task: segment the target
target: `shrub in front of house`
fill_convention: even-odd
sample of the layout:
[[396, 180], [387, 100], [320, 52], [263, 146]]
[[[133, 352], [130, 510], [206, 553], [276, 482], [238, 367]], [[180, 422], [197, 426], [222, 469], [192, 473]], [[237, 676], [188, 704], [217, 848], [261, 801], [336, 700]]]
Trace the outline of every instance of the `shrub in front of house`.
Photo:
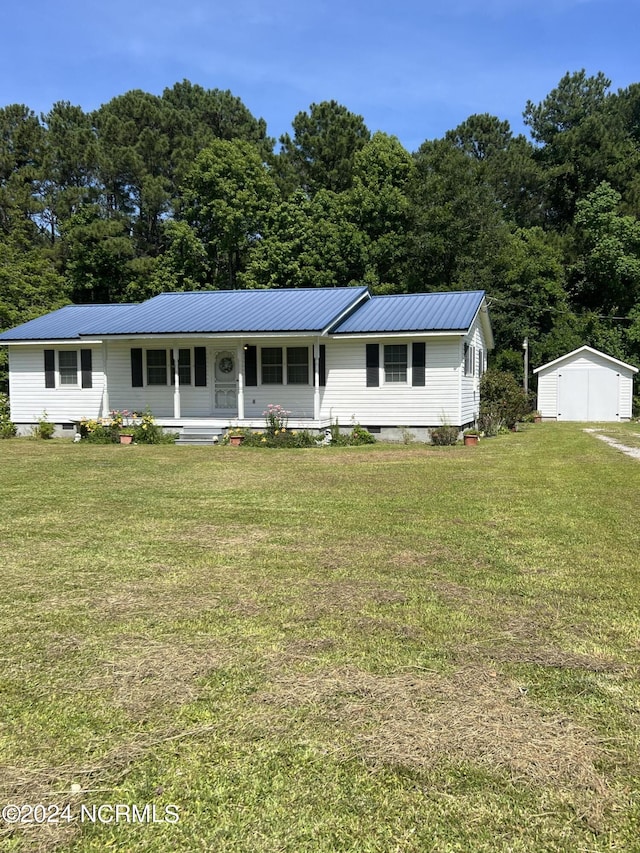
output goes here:
[[[248, 428], [232, 427], [223, 437], [221, 444], [226, 445], [231, 444], [231, 436], [242, 436], [242, 445], [252, 447], [283, 448], [301, 448], [318, 447], [325, 444], [323, 435], [314, 434], [306, 430], [289, 429], [285, 427], [255, 431]], [[355, 425], [349, 433], [342, 434], [337, 426], [332, 431], [332, 439], [328, 446], [344, 446], [370, 444], [376, 441], [375, 437], [360, 425]]]
[[140, 414], [133, 412], [113, 410], [109, 418], [101, 419], [88, 419], [84, 418], [80, 421], [79, 430], [82, 439], [92, 443], [101, 444], [118, 443], [121, 434], [126, 433], [132, 435], [133, 443], [144, 444], [163, 444], [174, 443], [177, 437], [177, 433], [164, 431], [162, 427], [157, 424], [151, 411], [147, 409], [144, 413]]
[[17, 432], [17, 428], [10, 418], [10, 408], [8, 395], [4, 394], [0, 394], [0, 439], [15, 437]]
[[502, 429], [513, 429], [518, 421], [522, 419], [533, 406], [512, 374], [504, 371], [488, 370], [483, 375], [480, 382], [480, 405], [479, 426], [486, 435], [495, 435]]
[[458, 440], [459, 431], [458, 427], [447, 425], [446, 424], [431, 430], [431, 444], [439, 446], [451, 446], [456, 444]]
[[357, 445], [372, 444], [376, 442], [375, 437], [363, 427], [356, 423], [348, 435], [348, 445]]
[[55, 430], [55, 425], [48, 420], [48, 416], [45, 410], [40, 417], [36, 425], [32, 429], [32, 435], [35, 439], [48, 440], [53, 437]]

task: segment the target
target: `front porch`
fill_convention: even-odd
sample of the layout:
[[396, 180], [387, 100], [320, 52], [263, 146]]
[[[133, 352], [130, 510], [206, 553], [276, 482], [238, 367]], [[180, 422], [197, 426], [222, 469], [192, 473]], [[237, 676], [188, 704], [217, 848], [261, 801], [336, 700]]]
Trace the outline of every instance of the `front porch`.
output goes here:
[[[265, 417], [248, 418], [228, 417], [224, 418], [218, 417], [187, 417], [181, 418], [157, 416], [155, 419], [157, 424], [169, 431], [179, 431], [186, 428], [219, 430], [223, 432], [232, 427], [239, 427], [257, 430], [266, 430]], [[331, 424], [331, 418], [318, 418], [288, 417], [287, 429], [306, 429], [311, 431], [327, 429]]]
[[[228, 418], [212, 417], [192, 418], [173, 418], [160, 416], [155, 419], [157, 424], [169, 432], [176, 432], [182, 435], [186, 433], [197, 434], [208, 434], [221, 436], [232, 427], [240, 427], [257, 431], [266, 430], [265, 418]], [[312, 418], [290, 417], [287, 422], [287, 429], [306, 430], [310, 432], [321, 432], [331, 426], [331, 418]]]
[[[157, 417], [156, 422], [165, 430], [178, 433], [177, 445], [217, 445], [230, 427], [239, 427], [259, 431], [266, 430], [265, 418], [203, 418], [183, 418]], [[330, 426], [330, 419], [315, 420], [311, 418], [298, 418], [288, 418], [287, 425], [287, 430], [307, 430], [313, 433], [322, 431]]]

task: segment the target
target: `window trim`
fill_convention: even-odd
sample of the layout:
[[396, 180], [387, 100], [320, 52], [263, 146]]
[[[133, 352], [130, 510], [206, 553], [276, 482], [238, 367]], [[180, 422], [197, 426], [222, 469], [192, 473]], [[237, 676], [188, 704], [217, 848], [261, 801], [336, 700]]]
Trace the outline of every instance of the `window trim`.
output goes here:
[[[170, 384], [169, 377], [169, 369], [170, 359], [167, 358], [167, 348], [144, 348], [144, 364], [145, 368], [144, 373], [145, 387], [166, 387]], [[164, 353], [164, 364], [149, 364], [149, 357], [150, 353]], [[158, 370], [164, 370], [164, 381], [150, 381], [150, 369]]]
[[463, 361], [464, 377], [476, 377], [476, 347], [472, 344], [464, 343], [464, 349], [463, 351], [464, 357]]
[[[192, 387], [194, 380], [194, 367], [192, 355], [194, 347], [180, 347], [178, 350], [178, 365], [179, 383], [180, 387]], [[170, 384], [175, 387], [175, 365], [173, 353], [173, 348], [169, 349], [169, 362]], [[181, 371], [186, 372], [185, 368], [188, 369], [188, 380], [182, 379]], [[181, 354], [186, 352], [188, 356], [186, 363], [181, 360]]]
[[[382, 365], [384, 385], [400, 386], [409, 384], [409, 355], [408, 346], [405, 342], [398, 344], [383, 344], [383, 354]], [[393, 349], [397, 351], [404, 350], [404, 361], [393, 361], [388, 358], [387, 351]], [[404, 375], [404, 378], [389, 378], [394, 374]]]
[[[314, 371], [313, 353], [310, 354], [310, 346], [302, 344], [294, 346], [259, 346], [259, 386], [277, 386], [314, 387], [314, 375], [311, 368], [313, 363]], [[292, 381], [290, 369], [303, 366], [303, 362], [289, 362], [291, 350], [306, 350], [306, 360], [304, 364], [306, 368], [306, 382]], [[264, 358], [265, 350], [280, 351], [280, 361], [265, 365]], [[280, 374], [280, 381], [265, 381], [265, 368], [279, 368]]]
[[[283, 347], [274, 346], [270, 347], [260, 346], [260, 381], [261, 385], [284, 385], [285, 371]], [[279, 359], [272, 362], [265, 363], [265, 351], [269, 351], [275, 354], [279, 352]], [[274, 375], [280, 377], [279, 379], [265, 380], [265, 368], [274, 369]]]
[[[310, 371], [309, 346], [296, 346], [294, 347], [286, 347], [286, 385], [293, 385], [310, 386]], [[303, 381], [292, 379], [291, 369], [305, 368], [304, 369], [307, 378]], [[295, 350], [306, 353], [304, 361], [291, 361], [291, 353]]]
[[[175, 387], [175, 370], [173, 358], [174, 347], [131, 347], [130, 351], [131, 373], [131, 388], [152, 388]], [[207, 352], [206, 347], [195, 345], [178, 348], [179, 370], [186, 372], [187, 366], [189, 373], [189, 382], [185, 378], [180, 379], [180, 387], [191, 388], [208, 388]], [[165, 352], [165, 360], [166, 379], [165, 383], [157, 382], [149, 382], [149, 369], [148, 356], [150, 352]], [[180, 360], [180, 353], [189, 352], [187, 364]], [[150, 366], [160, 369], [160, 364]]]
[[[92, 350], [88, 348], [77, 348], [45, 348], [43, 352], [44, 362], [44, 384], [46, 390], [87, 390], [93, 388]], [[61, 364], [61, 356], [73, 355], [75, 362], [74, 366]], [[73, 381], [63, 381], [63, 376], [75, 377]]]

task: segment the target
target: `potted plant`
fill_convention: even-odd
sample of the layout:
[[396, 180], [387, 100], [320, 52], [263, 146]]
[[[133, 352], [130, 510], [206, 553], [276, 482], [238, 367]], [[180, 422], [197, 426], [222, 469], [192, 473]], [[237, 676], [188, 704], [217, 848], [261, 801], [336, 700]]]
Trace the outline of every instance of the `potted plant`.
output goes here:
[[533, 422], [536, 423], [541, 423], [542, 421], [542, 416], [540, 411], [535, 411], [533, 414]]
[[111, 418], [110, 425], [111, 429], [117, 431], [119, 443], [124, 444], [131, 444], [133, 441], [135, 420], [138, 416], [136, 412], [130, 412], [127, 410], [112, 410], [110, 413]]
[[240, 446], [244, 440], [245, 436], [244, 432], [241, 428], [237, 427], [233, 427], [228, 430], [227, 435], [230, 445], [235, 446]]
[[464, 431], [463, 436], [463, 442], [465, 446], [473, 446], [478, 444], [480, 434], [478, 429], [471, 428]]

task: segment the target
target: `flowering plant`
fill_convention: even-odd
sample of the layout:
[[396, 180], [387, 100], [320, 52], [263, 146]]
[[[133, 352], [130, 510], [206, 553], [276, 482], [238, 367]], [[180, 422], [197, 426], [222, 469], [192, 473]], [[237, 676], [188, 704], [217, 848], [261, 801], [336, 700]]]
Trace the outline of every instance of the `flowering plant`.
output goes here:
[[130, 412], [126, 410], [113, 410], [110, 412], [111, 422], [110, 424], [111, 428], [119, 430], [121, 434], [133, 434], [138, 414], [135, 412]]
[[267, 432], [271, 435], [275, 435], [286, 430], [288, 423], [288, 419], [291, 412], [279, 405], [269, 404], [267, 408], [263, 413], [265, 420]]

